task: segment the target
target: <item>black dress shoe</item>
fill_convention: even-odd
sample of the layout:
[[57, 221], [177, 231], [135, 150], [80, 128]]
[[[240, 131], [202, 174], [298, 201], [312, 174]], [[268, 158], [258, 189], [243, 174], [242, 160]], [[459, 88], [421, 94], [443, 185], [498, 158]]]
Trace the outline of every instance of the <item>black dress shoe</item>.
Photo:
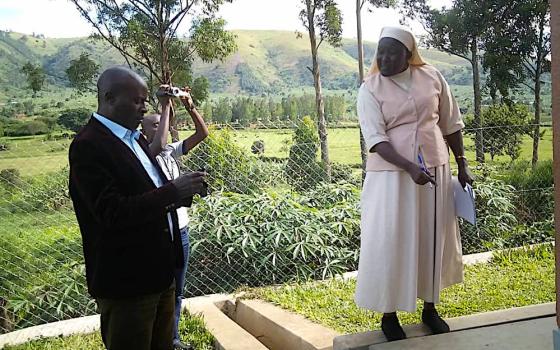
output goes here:
[[174, 346], [174, 350], [195, 350], [195, 348], [190, 344], [185, 344], [178, 340], [175, 340], [173, 344]]
[[428, 310], [424, 309], [422, 313], [422, 319], [423, 323], [429, 327], [433, 334], [438, 334], [447, 333], [451, 331], [448, 325], [439, 315], [436, 309], [430, 309]]
[[406, 339], [406, 335], [398, 320], [397, 315], [393, 316], [382, 316], [381, 328], [385, 336], [389, 342], [394, 341]]

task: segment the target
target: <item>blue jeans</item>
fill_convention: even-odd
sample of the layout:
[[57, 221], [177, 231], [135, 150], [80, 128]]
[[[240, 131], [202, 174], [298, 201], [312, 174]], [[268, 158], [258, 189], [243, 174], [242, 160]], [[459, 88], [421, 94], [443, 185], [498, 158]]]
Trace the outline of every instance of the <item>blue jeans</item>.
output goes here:
[[188, 267], [189, 251], [189, 238], [188, 229], [189, 228], [185, 227], [180, 230], [180, 234], [183, 248], [184, 258], [184, 266], [181, 268], [177, 268], [174, 270], [175, 282], [175, 312], [174, 319], [175, 317], [174, 328], [174, 340], [179, 340], [178, 326], [180, 318], [184, 287], [185, 283], [186, 275]]

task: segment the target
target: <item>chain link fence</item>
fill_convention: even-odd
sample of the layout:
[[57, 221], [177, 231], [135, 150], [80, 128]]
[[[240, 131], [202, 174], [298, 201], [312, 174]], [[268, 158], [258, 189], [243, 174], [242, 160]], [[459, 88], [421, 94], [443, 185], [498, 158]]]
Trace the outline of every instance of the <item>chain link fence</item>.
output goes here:
[[[196, 200], [189, 211], [191, 251], [186, 290], [186, 297], [231, 291], [244, 286], [259, 286], [311, 279], [322, 279], [357, 269], [359, 250], [359, 203], [361, 178], [359, 131], [356, 123], [329, 129], [329, 148], [331, 163], [329, 167], [319, 162], [319, 142], [314, 120], [305, 119], [277, 128], [258, 122], [246, 128], [234, 128], [230, 125], [212, 125], [210, 138], [183, 158], [183, 171], [205, 169], [209, 172], [210, 196]], [[31, 326], [95, 313], [95, 304], [87, 294], [80, 235], [67, 191], [67, 152], [71, 136], [59, 134], [46, 136], [0, 138], [0, 297], [0, 334]], [[461, 223], [464, 253], [469, 253], [552, 240], [553, 211], [552, 182], [552, 132], [549, 126], [539, 126], [538, 162], [532, 164], [535, 126], [525, 125], [501, 125], [465, 130], [465, 147], [476, 179], [478, 226]], [[484, 150], [484, 162], [476, 162], [476, 148]], [[180, 135], [184, 137], [193, 131], [183, 130]]]

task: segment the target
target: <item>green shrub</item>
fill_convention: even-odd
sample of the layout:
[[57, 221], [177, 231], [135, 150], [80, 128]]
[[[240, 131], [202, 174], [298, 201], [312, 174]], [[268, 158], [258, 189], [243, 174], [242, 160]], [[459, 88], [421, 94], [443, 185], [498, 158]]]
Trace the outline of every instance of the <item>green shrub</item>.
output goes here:
[[76, 225], [59, 224], [43, 226], [50, 221], [59, 221], [63, 218], [59, 215], [39, 215], [17, 214], [10, 217], [15, 224], [3, 228], [0, 237], [0, 259], [3, 267], [0, 271], [0, 288], [2, 295], [7, 301], [6, 308], [9, 312], [11, 322], [17, 329], [53, 321], [91, 314], [96, 310], [88, 295], [86, 287], [80, 235]]
[[[533, 130], [529, 125], [531, 117], [527, 106], [518, 104], [510, 106], [503, 104], [501, 105], [494, 105], [483, 109], [482, 127], [487, 129], [483, 132], [484, 142], [484, 151], [490, 153], [492, 161], [496, 156], [503, 155], [507, 155], [514, 161], [519, 158], [521, 150], [521, 145], [523, 136], [528, 134]], [[477, 130], [480, 126], [474, 124], [472, 115], [466, 118], [468, 133], [475, 135]]]
[[13, 213], [20, 212], [27, 212], [38, 211], [42, 212], [55, 211], [63, 209], [71, 209], [72, 206], [68, 191], [68, 166], [56, 172], [35, 177], [30, 179], [25, 182], [21, 182], [21, 186], [18, 186], [18, 191], [12, 191], [13, 196], [8, 203], [2, 203], [2, 206], [7, 206], [6, 210]]
[[86, 124], [89, 119], [91, 115], [91, 110], [84, 108], [79, 108], [75, 109], [70, 109], [63, 112], [58, 118], [58, 124], [71, 131], [77, 132]]
[[489, 250], [498, 246], [502, 246], [503, 237], [513, 230], [517, 226], [518, 221], [515, 215], [515, 188], [501, 181], [490, 178], [478, 179], [475, 186], [477, 215], [477, 227], [461, 221], [461, 228], [463, 251], [466, 254]]
[[311, 188], [315, 186], [326, 179], [326, 173], [324, 168], [317, 160], [317, 154], [319, 147], [319, 140], [316, 127], [313, 121], [310, 117], [304, 117], [298, 125], [294, 133], [292, 146], [290, 147], [289, 156], [286, 166], [285, 173], [288, 181], [295, 189], [300, 191]]
[[552, 217], [554, 208], [553, 187], [553, 165], [552, 160], [538, 162], [536, 166], [532, 168], [529, 162], [515, 162], [509, 169], [505, 170], [503, 177], [504, 181], [515, 188], [517, 198], [515, 202], [516, 210], [516, 215], [520, 221], [529, 224], [549, 219]]
[[360, 177], [353, 174], [352, 167], [348, 165], [339, 163], [331, 163], [331, 182], [335, 183], [342, 182], [347, 182], [355, 184], [357, 186], [361, 184], [361, 180]]
[[17, 189], [21, 189], [24, 185], [21, 175], [18, 169], [12, 168], [7, 169], [0, 170], [0, 184], [10, 193], [14, 193]]
[[265, 145], [263, 140], [258, 140], [254, 141], [251, 147], [251, 152], [254, 154], [259, 155], [263, 155], [265, 151]]
[[242, 193], [250, 193], [260, 189], [265, 183], [264, 169], [261, 162], [257, 162], [256, 158], [246, 154], [244, 150], [235, 143], [230, 129], [225, 128], [220, 130], [212, 129], [209, 136], [199, 145], [185, 157], [183, 162], [184, 168], [188, 171], [196, 171], [204, 169], [209, 173], [208, 181], [211, 191], [218, 191]]
[[28, 121], [10, 121], [10, 124], [6, 125], [4, 133], [8, 136], [28, 136], [44, 134], [48, 133], [49, 129], [47, 124], [45, 122], [38, 120], [30, 120]]
[[[192, 246], [187, 291], [193, 294], [204, 294], [231, 291], [242, 285], [262, 285], [275, 284], [293, 280], [330, 277], [357, 268], [359, 240], [359, 196], [357, 190], [349, 185], [342, 188], [327, 185], [316, 190], [317, 199], [292, 193], [265, 192], [257, 195], [227, 194], [214, 195], [195, 203], [191, 217], [190, 229]], [[318, 207], [323, 204], [328, 204], [326, 208]]]

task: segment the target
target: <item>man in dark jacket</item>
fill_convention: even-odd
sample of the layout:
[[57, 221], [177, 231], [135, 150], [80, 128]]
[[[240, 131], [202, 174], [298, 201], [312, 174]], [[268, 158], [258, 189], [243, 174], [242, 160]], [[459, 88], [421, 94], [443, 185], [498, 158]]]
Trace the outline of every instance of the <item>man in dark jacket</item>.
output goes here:
[[174, 302], [173, 271], [183, 261], [176, 210], [195, 195], [204, 191], [204, 173], [186, 174], [171, 182], [167, 180], [156, 161], [150, 154], [146, 140], [136, 130], [147, 110], [148, 89], [144, 81], [135, 72], [123, 67], [112, 67], [103, 72], [98, 81], [98, 109], [72, 142], [69, 153], [70, 171], [69, 189], [82, 236], [89, 293], [96, 299], [101, 316], [101, 333], [105, 346], [110, 350], [132, 349], [137, 350], [172, 350]]

